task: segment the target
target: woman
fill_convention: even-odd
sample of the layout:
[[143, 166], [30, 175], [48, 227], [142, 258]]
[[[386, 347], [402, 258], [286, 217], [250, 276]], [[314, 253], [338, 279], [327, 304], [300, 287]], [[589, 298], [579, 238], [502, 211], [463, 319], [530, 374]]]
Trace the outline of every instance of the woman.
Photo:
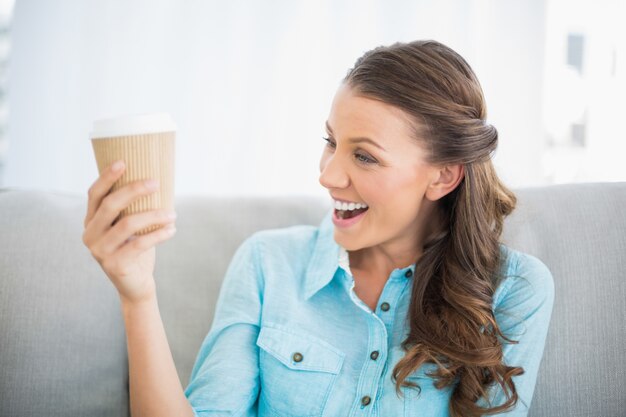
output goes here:
[[540, 260], [499, 243], [504, 219], [515, 208], [516, 196], [499, 181], [491, 161], [498, 137], [496, 129], [486, 122], [485, 104], [480, 84], [464, 59], [447, 47], [435, 41], [419, 41], [375, 48], [361, 56], [339, 86], [326, 125], [328, 135], [320, 163], [320, 182], [329, 192], [335, 206], [318, 227], [300, 226], [258, 232], [243, 242], [233, 257], [220, 290], [213, 325], [200, 350], [186, 391], [179, 383], [159, 314], [153, 277], [154, 246], [173, 235], [165, 229], [130, 240], [134, 232], [152, 224], [174, 224], [160, 212], [136, 214], [110, 226], [115, 218], [131, 201], [152, 191], [139, 182], [106, 195], [123, 170], [104, 172], [91, 188], [83, 239], [120, 293], [128, 338], [131, 406], [136, 415], [335, 416], [478, 416], [491, 414], [526, 415], [531, 401], [551, 315], [554, 293], [551, 273]]

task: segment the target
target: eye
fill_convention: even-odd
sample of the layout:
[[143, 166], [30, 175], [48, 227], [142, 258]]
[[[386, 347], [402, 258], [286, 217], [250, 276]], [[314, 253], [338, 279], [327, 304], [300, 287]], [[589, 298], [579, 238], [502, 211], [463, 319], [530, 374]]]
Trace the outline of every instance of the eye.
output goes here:
[[355, 156], [359, 161], [368, 164], [372, 164], [377, 162], [369, 158], [362, 154], [357, 153]]
[[[355, 157], [360, 163], [367, 164], [374, 164], [377, 162], [376, 161], [360, 153], [355, 153]], [[335, 148], [335, 144], [334, 143], [330, 138], [326, 137], [322, 137], [327, 143], [327, 147], [334, 149]]]
[[321, 138], [324, 139], [327, 143], [326, 147], [327, 146], [332, 148], [333, 146], [334, 148], [334, 143], [329, 139], [331, 138], [323, 137]]

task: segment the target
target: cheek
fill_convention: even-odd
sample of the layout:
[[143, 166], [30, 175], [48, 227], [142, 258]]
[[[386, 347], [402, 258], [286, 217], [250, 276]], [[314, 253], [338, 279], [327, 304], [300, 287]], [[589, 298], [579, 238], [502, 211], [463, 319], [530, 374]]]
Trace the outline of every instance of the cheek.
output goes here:
[[[399, 171], [383, 178], [372, 178], [366, 186], [368, 195], [363, 194], [362, 197], [367, 201], [371, 201], [372, 205], [376, 205], [399, 213], [407, 211], [413, 212], [418, 209], [426, 188], [426, 179], [415, 175], [410, 176], [404, 175]], [[365, 199], [369, 196], [370, 200]]]

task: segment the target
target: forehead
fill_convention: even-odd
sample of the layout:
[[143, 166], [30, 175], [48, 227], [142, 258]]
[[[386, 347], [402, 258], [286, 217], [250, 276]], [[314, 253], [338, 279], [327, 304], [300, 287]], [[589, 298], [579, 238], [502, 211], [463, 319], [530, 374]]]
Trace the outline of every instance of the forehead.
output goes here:
[[350, 87], [344, 84], [337, 91], [333, 101], [328, 119], [328, 123], [335, 134], [349, 136], [366, 136], [382, 142], [389, 143], [395, 138], [412, 138], [413, 134], [411, 121], [407, 113], [396, 107], [381, 101], [359, 95]]

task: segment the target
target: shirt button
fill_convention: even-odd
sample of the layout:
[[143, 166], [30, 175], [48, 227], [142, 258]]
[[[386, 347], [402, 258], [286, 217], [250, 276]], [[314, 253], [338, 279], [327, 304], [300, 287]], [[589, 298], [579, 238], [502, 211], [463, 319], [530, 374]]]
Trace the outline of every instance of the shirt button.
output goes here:
[[406, 270], [405, 277], [409, 278], [413, 275], [413, 271], [409, 269], [407, 272]]
[[370, 355], [370, 357], [372, 360], [376, 360], [378, 358], [379, 354], [379, 352], [377, 351], [372, 351]]
[[294, 362], [301, 362], [303, 359], [303, 355], [301, 353], [297, 352], [293, 354], [292, 358]]
[[371, 401], [371, 398], [368, 396], [364, 396], [361, 400], [362, 405], [365, 406], [369, 405]]
[[384, 311], [388, 311], [390, 307], [390, 306], [387, 302], [383, 302], [381, 305], [381, 310]]

